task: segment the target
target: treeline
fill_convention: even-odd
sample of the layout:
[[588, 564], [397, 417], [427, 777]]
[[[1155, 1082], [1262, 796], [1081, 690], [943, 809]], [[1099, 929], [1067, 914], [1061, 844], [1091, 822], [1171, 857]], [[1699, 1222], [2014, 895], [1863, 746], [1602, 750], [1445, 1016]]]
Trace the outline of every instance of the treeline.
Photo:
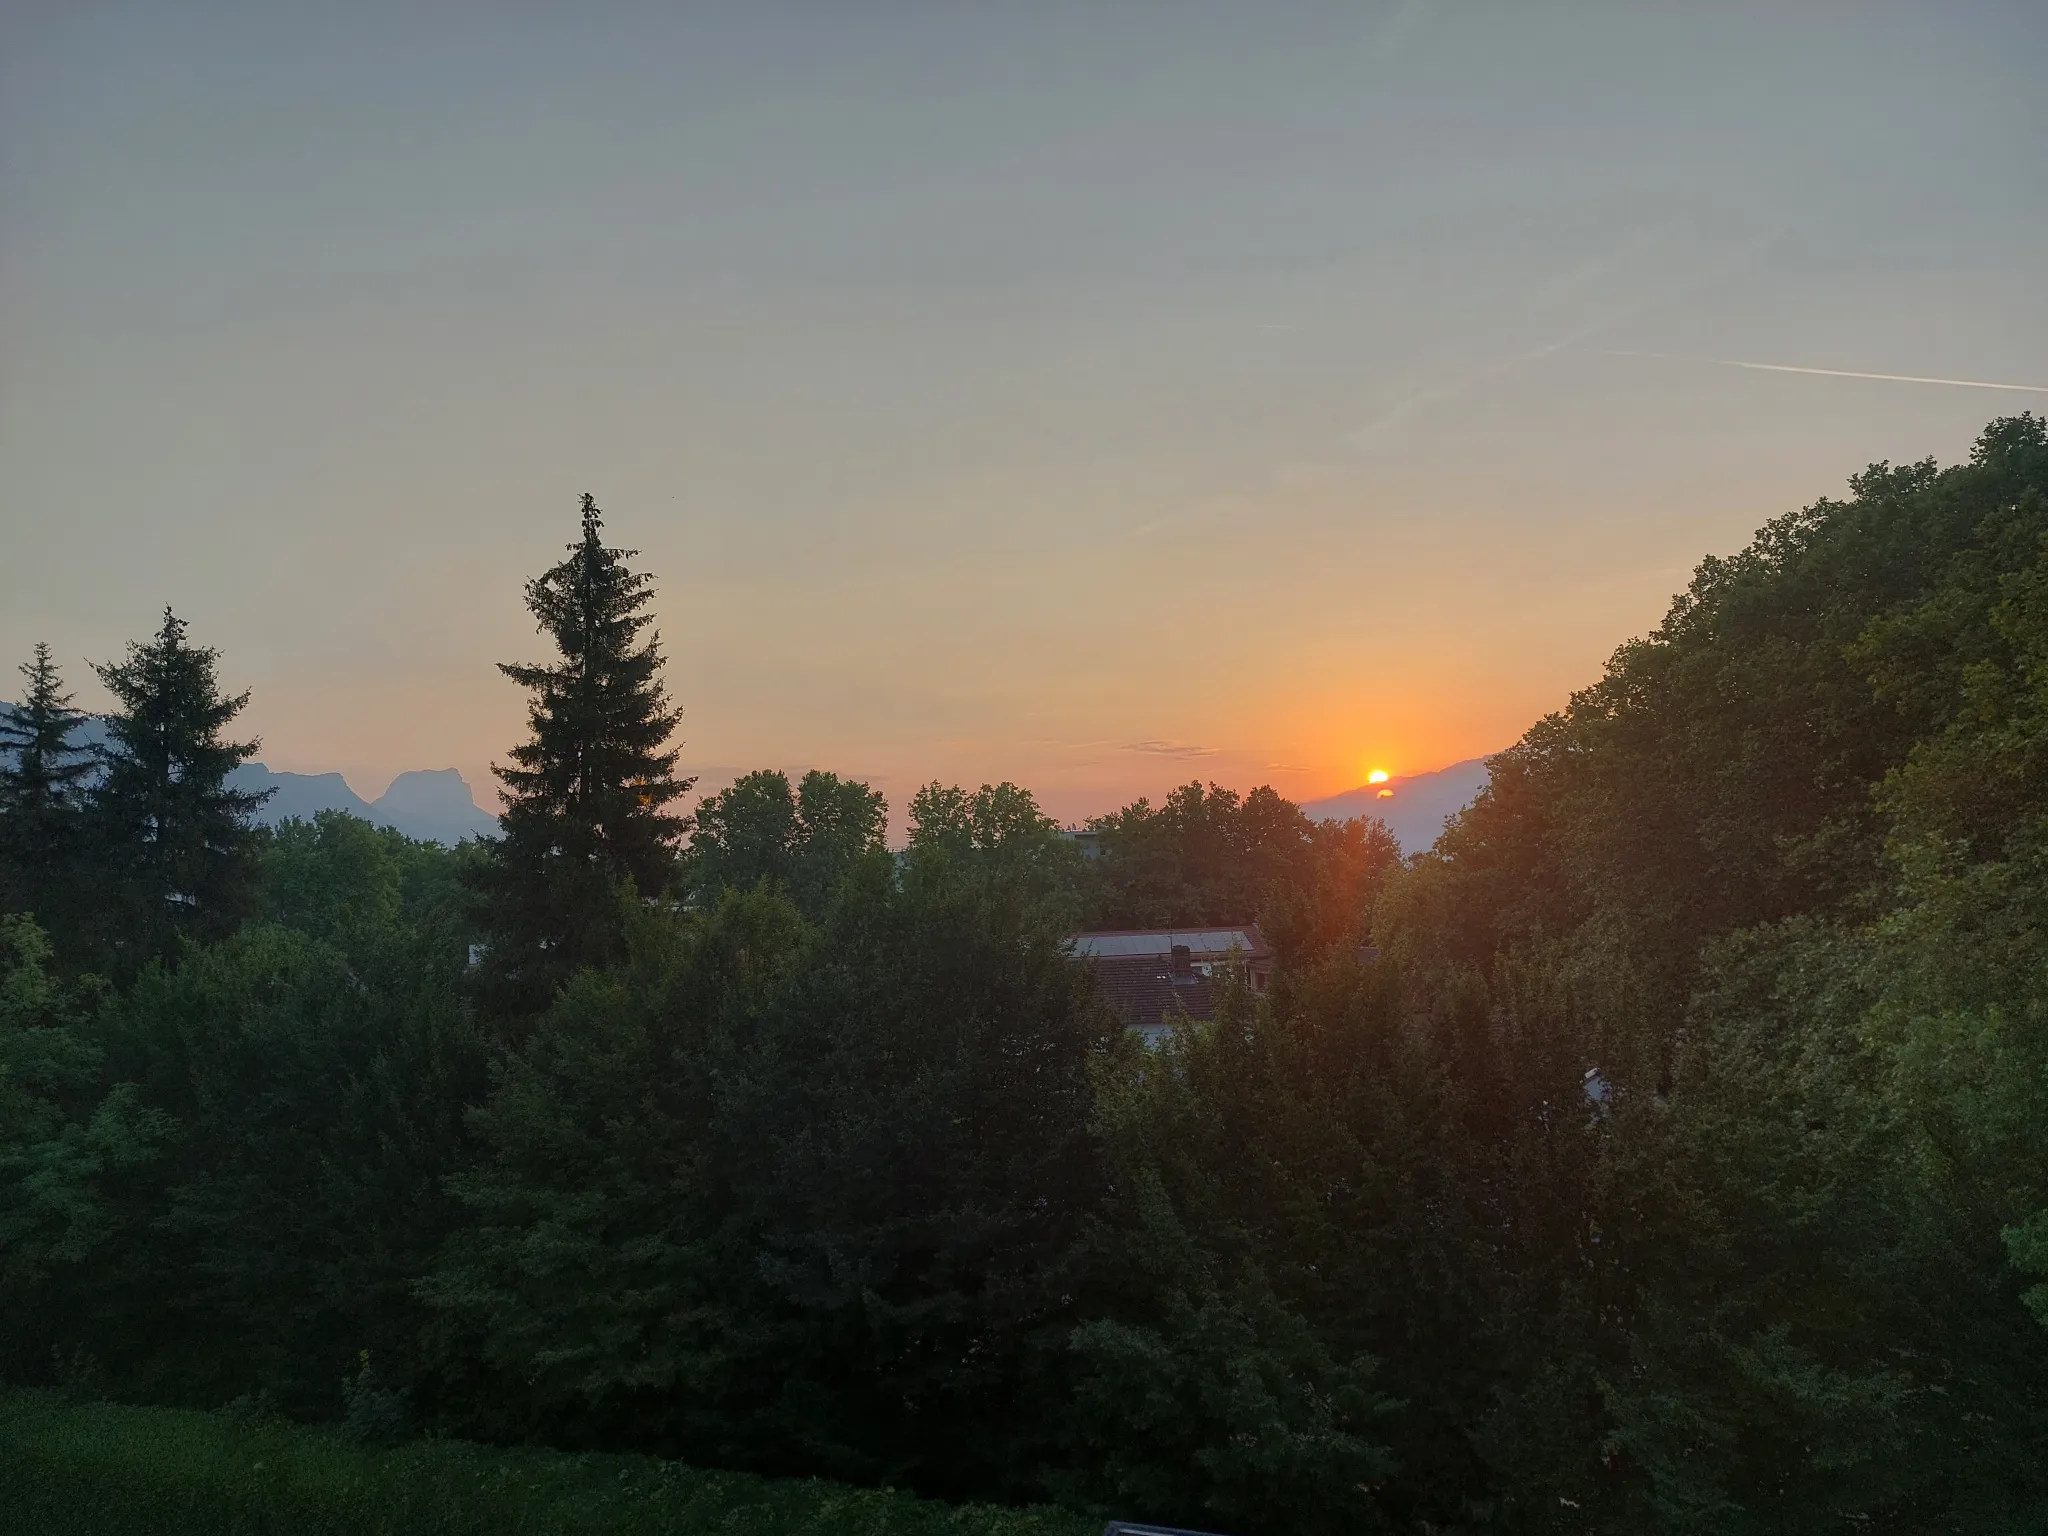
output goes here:
[[252, 913], [254, 861], [260, 838], [249, 822], [263, 797], [230, 789], [227, 776], [257, 749], [223, 734], [247, 704], [248, 694], [223, 695], [217, 677], [218, 652], [189, 644], [186, 624], [167, 608], [158, 632], [147, 642], [130, 643], [125, 660], [93, 669], [117, 705], [107, 720], [109, 742], [89, 748], [76, 740], [83, 723], [46, 644], [20, 669], [26, 684], [23, 703], [0, 709], [0, 910], [34, 913], [49, 931], [63, 937], [66, 961], [125, 979], [187, 940], [224, 938]]
[[[751, 774], [686, 816], [647, 585], [586, 503], [581, 540], [527, 594], [556, 659], [505, 670], [529, 693], [531, 733], [509, 756], [503, 838], [448, 851], [332, 815], [262, 834], [223, 790], [238, 705], [174, 620], [106, 677], [119, 705], [105, 764], [72, 757], [61, 682], [39, 654], [0, 777], [7, 903], [0, 973], [0, 1372], [142, 1402], [257, 1403], [386, 1438], [425, 1429], [1087, 1508], [1242, 1532], [2034, 1530], [2048, 1497], [2048, 428], [2030, 415], [1993, 422], [1967, 465], [1878, 466], [1699, 573], [1662, 626], [1495, 762], [1491, 786], [1429, 853], [1405, 865], [1377, 823], [1316, 827], [1277, 795], [1194, 786], [1102, 819], [1103, 858], [1085, 861], [1016, 786], [921, 790], [892, 852], [878, 795], [835, 775]], [[1256, 919], [1280, 951], [1274, 987], [1150, 1054], [1131, 1042], [1060, 941], [1072, 929]]]

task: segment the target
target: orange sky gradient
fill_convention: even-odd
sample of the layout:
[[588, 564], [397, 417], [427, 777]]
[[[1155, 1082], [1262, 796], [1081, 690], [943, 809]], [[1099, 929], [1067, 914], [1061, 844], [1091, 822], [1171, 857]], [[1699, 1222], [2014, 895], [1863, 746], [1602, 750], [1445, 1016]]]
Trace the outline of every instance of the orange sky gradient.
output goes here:
[[115, 4], [0, 14], [0, 663], [48, 639], [85, 704], [102, 702], [89, 673], [172, 604], [222, 660], [273, 769], [342, 772], [368, 798], [404, 769], [457, 766], [490, 806], [489, 766], [521, 732], [521, 699], [493, 664], [542, 654], [519, 591], [573, 536], [584, 490], [653, 576], [687, 765], [712, 788], [753, 767], [825, 767], [876, 783], [899, 811], [920, 782], [1020, 781], [1069, 821], [1199, 778], [1307, 799], [1497, 751], [1595, 677], [1617, 643], [1653, 628], [1696, 564], [1878, 459], [1959, 458], [1991, 415], [2031, 399], [1911, 380], [2046, 381], [2048, 188], [2033, 8], [1428, 7], [587, 7], [553, 14], [377, 3], [322, 14], [223, 0]]

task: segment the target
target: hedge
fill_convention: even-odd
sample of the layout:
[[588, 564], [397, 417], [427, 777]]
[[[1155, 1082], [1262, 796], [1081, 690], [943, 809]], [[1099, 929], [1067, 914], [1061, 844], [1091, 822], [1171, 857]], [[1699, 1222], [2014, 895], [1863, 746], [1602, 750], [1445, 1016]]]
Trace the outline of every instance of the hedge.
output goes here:
[[428, 1439], [385, 1450], [362, 1446], [330, 1430], [193, 1411], [67, 1403], [49, 1393], [0, 1394], [0, 1531], [55, 1536], [382, 1536], [549, 1536], [602, 1532], [609, 1536], [1073, 1536], [1097, 1536], [1100, 1525], [1063, 1510], [957, 1506], [821, 1481], [707, 1471], [649, 1457], [566, 1453]]

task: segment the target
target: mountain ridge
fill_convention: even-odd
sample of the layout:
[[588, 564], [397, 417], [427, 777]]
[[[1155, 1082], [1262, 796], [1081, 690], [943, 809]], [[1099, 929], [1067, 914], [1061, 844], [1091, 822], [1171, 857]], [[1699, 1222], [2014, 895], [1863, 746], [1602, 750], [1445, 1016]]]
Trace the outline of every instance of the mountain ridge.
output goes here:
[[1434, 844], [1448, 818], [1471, 804], [1488, 780], [1487, 756], [1462, 761], [1433, 772], [1393, 777], [1383, 784], [1365, 784], [1323, 799], [1302, 803], [1301, 810], [1312, 819], [1326, 821], [1372, 816], [1385, 822], [1406, 855], [1422, 851]]
[[399, 831], [412, 838], [454, 845], [470, 837], [489, 838], [498, 835], [497, 819], [475, 804], [473, 792], [457, 768], [410, 770], [397, 776], [377, 800], [366, 801], [354, 791], [339, 772], [308, 774], [272, 769], [258, 760], [241, 765], [229, 775], [229, 786], [240, 791], [271, 794], [255, 815], [258, 822], [271, 827], [293, 817], [309, 820], [323, 810], [337, 811]]
[[[352, 789], [340, 772], [302, 773], [272, 769], [258, 760], [234, 768], [226, 782], [237, 791], [268, 794], [253, 820], [271, 828], [290, 818], [310, 820], [321, 811], [334, 810], [399, 831], [411, 838], [454, 845], [468, 838], [491, 838], [499, 834], [497, 818], [477, 805], [471, 788], [457, 768], [409, 770], [397, 776], [376, 800], [365, 800]], [[73, 740], [79, 747], [97, 751], [109, 740], [104, 717], [89, 714], [80, 722]], [[0, 702], [0, 711], [16, 707]]]
[[[468, 838], [494, 838], [499, 832], [497, 817], [476, 804], [473, 790], [457, 768], [409, 770], [397, 776], [376, 800], [366, 800], [354, 791], [340, 772], [303, 773], [272, 769], [259, 760], [238, 766], [228, 777], [232, 788], [254, 793], [271, 792], [254, 819], [270, 827], [295, 817], [309, 820], [322, 811], [339, 811], [418, 839], [454, 845]], [[1380, 785], [1366, 784], [1300, 805], [1311, 820], [1328, 821], [1364, 816], [1384, 821], [1406, 855], [1432, 846], [1449, 817], [1468, 806], [1488, 781], [1487, 757], [1478, 757], [1426, 773], [1397, 776]], [[100, 717], [87, 717], [79, 731], [79, 744], [98, 748], [106, 742], [106, 730]]]

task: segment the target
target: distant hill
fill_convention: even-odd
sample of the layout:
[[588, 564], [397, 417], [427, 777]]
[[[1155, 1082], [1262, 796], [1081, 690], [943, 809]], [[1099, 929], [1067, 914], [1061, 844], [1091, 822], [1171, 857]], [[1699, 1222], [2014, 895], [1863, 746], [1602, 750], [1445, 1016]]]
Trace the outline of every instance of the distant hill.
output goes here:
[[467, 837], [495, 838], [500, 831], [497, 817], [477, 806], [470, 786], [456, 768], [445, 768], [434, 770], [413, 770], [400, 774], [371, 806], [371, 819], [393, 827], [411, 837], [453, 844]]
[[[376, 801], [365, 801], [350, 788], [340, 773], [306, 774], [272, 770], [260, 762], [250, 762], [229, 775], [230, 787], [249, 792], [273, 791], [255, 818], [270, 827], [292, 818], [309, 820], [322, 810], [341, 811], [378, 825], [391, 827], [412, 838], [452, 845], [470, 837], [495, 838], [500, 830], [495, 816], [479, 808], [466, 781], [456, 769], [414, 770], [399, 775]], [[101, 717], [87, 717], [72, 739], [78, 745], [96, 748], [106, 745], [107, 730]]]
[[355, 793], [339, 773], [304, 774], [272, 770], [258, 761], [235, 769], [229, 780], [231, 787], [250, 792], [274, 791], [256, 818], [267, 826], [295, 817], [309, 820], [321, 810], [341, 811], [402, 832], [409, 837], [451, 845], [471, 837], [495, 837], [499, 830], [496, 818], [478, 807], [468, 784], [457, 769], [415, 770], [399, 775], [376, 801], [365, 801]]
[[1489, 780], [1485, 758], [1475, 758], [1429, 773], [1397, 777], [1382, 785], [1365, 785], [1301, 806], [1305, 814], [1316, 820], [1341, 820], [1362, 816], [1383, 819], [1405, 852], [1412, 855], [1433, 845], [1448, 817], [1468, 806]]
[[229, 787], [246, 792], [271, 792], [257, 818], [268, 826], [293, 818], [311, 820], [319, 811], [339, 810], [366, 820], [375, 820], [371, 804], [353, 793], [340, 773], [304, 774], [270, 770], [260, 762], [249, 762], [229, 775]]

